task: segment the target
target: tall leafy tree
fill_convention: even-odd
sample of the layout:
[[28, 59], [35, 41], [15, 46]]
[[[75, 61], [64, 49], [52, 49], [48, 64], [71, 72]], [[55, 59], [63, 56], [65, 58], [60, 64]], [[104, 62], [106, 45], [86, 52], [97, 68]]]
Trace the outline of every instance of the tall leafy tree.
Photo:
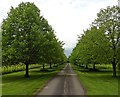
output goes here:
[[108, 41], [103, 32], [105, 30], [102, 28], [98, 29], [95, 27], [91, 27], [91, 28], [85, 31], [84, 32], [84, 36], [83, 34], [81, 38], [80, 36], [80, 38], [77, 45], [76, 44], [76, 48], [74, 50], [72, 55], [74, 55], [73, 57], [75, 62], [76, 60], [76, 63], [85, 64], [86, 64], [87, 67], [87, 64], [93, 64], [93, 68], [95, 69], [95, 64], [100, 63], [108, 62], [107, 61], [107, 57], [103, 55], [107, 54], [109, 54], [105, 52], [108, 51], [108, 45], [107, 43]]
[[8, 17], [4, 20], [2, 25], [2, 29], [3, 41], [2, 39], [3, 45], [3, 64], [6, 65], [17, 64], [20, 62], [26, 64], [26, 72], [25, 76], [28, 77], [29, 77], [29, 64], [43, 63], [43, 69], [45, 63], [50, 64], [50, 68], [52, 63], [58, 63], [65, 60], [66, 56], [65, 57], [64, 51], [62, 47], [62, 42], [61, 42], [57, 39], [51, 26], [49, 25], [47, 20], [42, 16], [40, 16], [40, 11], [33, 3], [25, 2], [27, 3], [22, 3], [17, 6], [19, 7], [13, 8], [13, 6], [8, 14]]
[[[85, 31], [83, 36], [79, 39], [78, 43], [73, 51], [72, 55], [71, 56], [71, 60], [77, 61], [78, 62], [83, 63], [87, 62], [88, 64], [91, 63], [95, 64], [96, 63], [107, 63], [112, 64], [113, 70], [113, 76], [116, 77], [116, 67], [119, 63], [120, 61], [119, 57], [120, 58], [120, 24], [119, 18], [120, 8], [116, 7], [118, 6], [115, 6], [111, 7], [107, 7], [107, 9], [101, 9], [101, 11], [96, 15], [98, 16], [96, 20], [93, 23], [90, 29], [89, 29]], [[95, 66], [94, 64], [93, 66]]]
[[120, 58], [119, 60], [119, 56], [120, 56], [118, 52], [119, 52], [120, 44], [119, 46], [120, 42], [120, 8], [118, 6], [114, 6], [112, 7], [108, 7], [105, 9], [101, 9], [101, 11], [97, 14], [97, 18], [94, 22], [93, 24], [97, 27], [103, 27], [107, 30], [103, 32], [107, 35], [105, 36], [108, 37], [110, 45], [109, 47], [111, 51], [110, 54], [111, 52], [110, 62], [112, 63], [113, 71], [113, 76], [116, 77], [116, 67], [119, 62]]
[[39, 59], [42, 61], [40, 61], [43, 65], [43, 70], [44, 68], [45, 63], [49, 64], [50, 66], [51, 69], [51, 65], [54, 63], [59, 63], [60, 60], [61, 62], [61, 60], [66, 58], [64, 57], [63, 59], [64, 53], [62, 47], [63, 46], [62, 42], [61, 42], [57, 39], [55, 35], [55, 31], [53, 29], [51, 25], [49, 25], [47, 20], [41, 16], [41, 20], [40, 23], [41, 21], [40, 29], [42, 33], [42, 38], [41, 42], [39, 46], [40, 50], [39, 48], [40, 54], [43, 56]]
[[29, 76], [28, 69], [28, 65], [34, 63], [38, 62], [38, 50], [37, 46], [40, 40], [40, 34], [41, 36], [40, 29], [40, 10], [33, 4], [35, 3], [28, 3], [30, 2], [23, 3], [22, 1], [22, 3], [17, 6], [19, 7], [13, 8], [13, 6], [8, 14], [8, 17], [4, 20], [2, 25], [2, 29], [3, 41], [2, 39], [3, 45], [3, 64], [19, 64], [17, 63], [21, 62], [26, 64], [26, 72], [25, 76], [27, 77]]

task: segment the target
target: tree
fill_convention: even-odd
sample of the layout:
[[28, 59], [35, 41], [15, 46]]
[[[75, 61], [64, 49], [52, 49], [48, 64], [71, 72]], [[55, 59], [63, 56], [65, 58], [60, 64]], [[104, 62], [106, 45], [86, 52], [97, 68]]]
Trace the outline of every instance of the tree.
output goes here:
[[95, 68], [95, 64], [98, 63], [102, 63], [106, 64], [107, 63], [112, 64], [113, 70], [113, 76], [116, 77], [116, 65], [120, 64], [120, 31], [120, 23], [119, 18], [120, 8], [116, 7], [118, 6], [115, 6], [111, 7], [107, 7], [107, 9], [101, 9], [101, 11], [96, 15], [98, 16], [96, 20], [93, 23], [90, 29], [86, 30], [82, 36], [79, 40], [78, 43], [73, 51], [72, 55], [71, 56], [71, 60], [77, 61], [78, 62], [87, 64], [92, 63], [93, 63], [93, 67]]
[[[43, 57], [44, 55], [43, 59], [44, 57], [44, 62], [50, 65], [50, 68], [52, 68], [51, 65], [57, 63], [59, 63], [63, 58], [64, 52], [63, 51], [61, 42], [58, 40], [54, 34], [54, 30], [50, 30], [49, 32], [48, 30], [46, 34], [44, 34], [46, 41], [45, 40], [42, 44], [43, 48], [42, 46], [43, 50], [42, 49], [43, 52]], [[44, 65], [43, 66], [44, 68]]]
[[101, 9], [101, 11], [97, 14], [97, 18], [94, 22], [93, 25], [95, 25], [97, 27], [104, 27], [106, 31], [103, 32], [107, 35], [105, 36], [108, 37], [110, 45], [109, 46], [109, 47], [111, 51], [110, 52], [111, 54], [110, 59], [111, 64], [112, 62], [113, 72], [113, 76], [116, 77], [116, 66], [117, 66], [119, 62], [119, 58], [120, 54], [117, 52], [119, 52], [120, 44], [119, 46], [120, 42], [120, 30], [119, 32], [120, 28], [120, 22], [119, 18], [120, 8], [118, 6], [115, 6], [111, 7], [107, 7], [107, 9]]
[[78, 44], [77, 44], [75, 49], [73, 51], [74, 56], [73, 57], [75, 61], [75, 63], [86, 64], [86, 68], [87, 68], [87, 64], [93, 64], [93, 69], [95, 69], [95, 64], [102, 63], [108, 62], [107, 61], [107, 57], [103, 55], [107, 54], [107, 55], [109, 54], [105, 52], [108, 51], [108, 40], [105, 36], [103, 32], [104, 30], [104, 28], [97, 29], [96, 27], [91, 27], [91, 28], [86, 30], [85, 32], [84, 30], [84, 35], [81, 36], [83, 37], [79, 37]]
[[41, 34], [40, 29], [40, 11], [33, 3], [25, 2], [27, 3], [22, 3], [17, 6], [19, 7], [13, 8], [13, 6], [8, 14], [8, 17], [4, 20], [2, 25], [2, 29], [3, 41], [2, 39], [3, 45], [3, 64], [19, 64], [17, 63], [21, 62], [26, 64], [26, 72], [25, 76], [27, 77], [29, 76], [28, 69], [29, 64], [36, 63], [39, 61], [38, 58], [39, 53], [38, 52], [39, 48], [37, 47], [39, 43]]
[[65, 59], [65, 56], [63, 51], [61, 42], [57, 39], [51, 26], [49, 25], [47, 20], [42, 16], [40, 16], [40, 11], [33, 3], [25, 2], [27, 3], [22, 3], [17, 6], [19, 7], [13, 8], [13, 6], [8, 14], [8, 17], [4, 20], [2, 25], [2, 29], [3, 41], [2, 39], [3, 45], [3, 64], [6, 65], [10, 65], [17, 64], [20, 62], [26, 64], [26, 72], [25, 76], [28, 77], [29, 77], [29, 64], [43, 63], [43, 69], [45, 63], [50, 64], [50, 68], [52, 63], [58, 63], [64, 59]]
[[[41, 52], [39, 52], [42, 57], [38, 60], [42, 60], [40, 61], [43, 65], [43, 69], [45, 69], [44, 66], [45, 63], [49, 64], [51, 69], [51, 65], [54, 63], [60, 63], [58, 62], [62, 60], [63, 62], [65, 58], [64, 53], [62, 48], [63, 44], [63, 43], [58, 40], [55, 35], [55, 31], [53, 29], [51, 25], [49, 25], [47, 20], [41, 16], [41, 20], [40, 23], [41, 21], [40, 29], [42, 33], [41, 44], [40, 42], [39, 49], [40, 47], [39, 51]], [[64, 59], [63, 57], [64, 55]]]

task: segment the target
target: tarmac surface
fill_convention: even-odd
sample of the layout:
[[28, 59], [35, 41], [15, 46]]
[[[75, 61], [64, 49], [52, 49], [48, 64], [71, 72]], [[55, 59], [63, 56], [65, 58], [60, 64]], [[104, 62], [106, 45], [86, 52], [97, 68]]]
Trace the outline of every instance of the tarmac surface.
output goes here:
[[[63, 95], [62, 97], [86, 97], [85, 94], [85, 92], [80, 82], [77, 77], [77, 76], [74, 72], [70, 64], [71, 63], [67, 63], [63, 70], [62, 71], [58, 73], [58, 75], [49, 82], [48, 83], [43, 89], [42, 91], [38, 93], [36, 97], [42, 97], [44, 95], [51, 97], [61, 97], [61, 96], [58, 95]], [[74, 96], [69, 96], [72, 95]]]

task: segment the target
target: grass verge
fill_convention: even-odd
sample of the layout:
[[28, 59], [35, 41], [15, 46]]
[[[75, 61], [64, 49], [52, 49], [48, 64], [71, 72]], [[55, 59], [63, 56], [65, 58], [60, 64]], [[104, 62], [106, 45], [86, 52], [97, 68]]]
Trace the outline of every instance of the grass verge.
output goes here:
[[2, 78], [3, 81], [2, 86], [2, 91], [3, 97], [7, 97], [5, 96], [9, 95], [8, 97], [11, 95], [13, 95], [10, 97], [15, 97], [16, 94], [16, 96], [17, 97], [17, 95], [27, 95], [24, 97], [30, 97], [30, 95], [32, 96], [33, 94], [34, 96], [37, 90], [41, 90], [49, 80], [53, 78], [64, 66], [63, 64], [62, 66], [56, 67], [55, 69], [55, 67], [51, 69], [47, 69], [47, 71], [40, 71], [40, 68], [32, 69], [30, 71], [30, 76], [29, 78], [25, 78], [24, 76], [24, 72], [26, 71], [17, 72], [9, 74], [3, 75]]
[[105, 96], [109, 95], [108, 97], [111, 95], [113, 95], [113, 97], [116, 97], [118, 94], [118, 78], [113, 78], [112, 75], [112, 68], [111, 71], [107, 69], [105, 69], [102, 71], [91, 71], [87, 70], [82, 67], [77, 67], [79, 66], [72, 65], [75, 72], [77, 73], [78, 77], [82, 83], [85, 88], [87, 92], [87, 95], [91, 95], [90, 97], [95, 97], [93, 96], [92, 95], [107, 95]]

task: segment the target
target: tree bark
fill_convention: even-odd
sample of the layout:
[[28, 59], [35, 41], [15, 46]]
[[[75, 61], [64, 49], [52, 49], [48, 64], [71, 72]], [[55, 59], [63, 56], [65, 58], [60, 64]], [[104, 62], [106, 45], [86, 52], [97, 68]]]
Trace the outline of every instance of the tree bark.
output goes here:
[[116, 50], [116, 46], [113, 42], [113, 48], [114, 54], [112, 62], [113, 72], [113, 77], [116, 77], [116, 64], [117, 66], [116, 57], [116, 52], [117, 54]]
[[116, 77], [116, 64], [114, 59], [112, 63], [113, 71], [113, 77]]
[[43, 64], [43, 71], [45, 68], [45, 64]]
[[25, 77], [29, 77], [29, 65], [30, 64], [26, 63], [26, 70]]
[[52, 68], [52, 64], [50, 62], [50, 68]]
[[87, 64], [85, 68], [88, 69], [88, 65]]
[[94, 71], [96, 68], [94, 63], [93, 66]]

